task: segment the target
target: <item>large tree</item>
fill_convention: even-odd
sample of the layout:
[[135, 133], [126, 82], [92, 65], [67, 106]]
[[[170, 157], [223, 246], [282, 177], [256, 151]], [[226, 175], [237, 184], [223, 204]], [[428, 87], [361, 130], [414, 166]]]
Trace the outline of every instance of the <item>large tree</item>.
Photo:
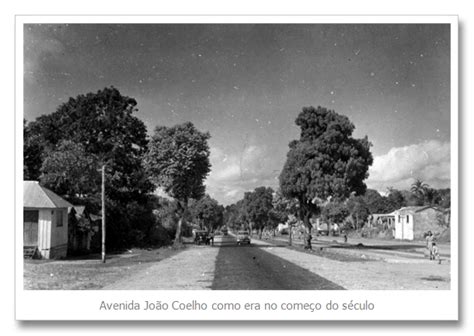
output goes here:
[[24, 148], [23, 152], [24, 166], [24, 180], [38, 180], [41, 173], [41, 169], [43, 157], [45, 142], [40, 131], [39, 131], [38, 127], [34, 127], [35, 123], [29, 123], [24, 119], [23, 126], [23, 132]]
[[253, 224], [252, 228], [256, 228], [259, 233], [259, 237], [261, 238], [263, 229], [270, 221], [271, 212], [273, 209], [273, 191], [271, 188], [263, 187], [264, 186], [256, 188], [253, 192], [246, 192], [244, 196], [244, 208], [249, 220]]
[[223, 219], [224, 207], [215, 200], [206, 194], [205, 196], [198, 200], [194, 200], [189, 206], [190, 213], [193, 218], [196, 219], [201, 228], [202, 229], [206, 228], [209, 232], [213, 231], [219, 227], [223, 225]]
[[380, 214], [387, 213], [389, 208], [389, 206], [386, 198], [381, 195], [377, 190], [371, 189], [367, 189], [363, 196], [364, 201], [368, 209], [370, 214]]
[[240, 200], [233, 204], [229, 205], [225, 207], [224, 216], [224, 225], [234, 230], [243, 229], [247, 227], [247, 220], [246, 215], [243, 208], [244, 200], [240, 198]]
[[[311, 215], [320, 211], [320, 203], [325, 202], [331, 199], [340, 201], [346, 199], [353, 191], [357, 194], [364, 194], [366, 187], [364, 181], [368, 176], [368, 169], [374, 160], [370, 151], [371, 145], [367, 138], [357, 139], [352, 136], [355, 127], [347, 117], [325, 108], [304, 107], [295, 122], [301, 129], [300, 139], [292, 141], [289, 146], [290, 147], [285, 164], [279, 178], [281, 191], [285, 197], [296, 198], [300, 206], [300, 218], [305, 224], [309, 233], [312, 226], [310, 220]], [[308, 236], [305, 248], [311, 248], [311, 242]]]
[[190, 198], [199, 199], [204, 196], [205, 189], [204, 181], [210, 170], [210, 163], [209, 159], [210, 151], [208, 143], [210, 136], [209, 132], [199, 132], [191, 122], [187, 122], [182, 124], [171, 127], [157, 126], [148, 146], [148, 151], [145, 156], [145, 165], [150, 176], [156, 187], [162, 188], [166, 193], [177, 201], [180, 219], [179, 220], [175, 239], [175, 243], [181, 243], [181, 229], [184, 217], [183, 215], [188, 207], [188, 202]]
[[99, 192], [100, 180], [100, 174], [97, 169], [98, 165], [95, 157], [87, 153], [84, 149], [83, 145], [67, 140], [60, 142], [56, 149], [46, 153], [41, 169], [41, 174], [40, 178], [41, 184], [63, 196], [67, 196], [69, 199], [75, 197], [87, 197]]
[[[97, 162], [97, 170], [103, 164], [107, 164], [107, 194], [114, 199], [128, 201], [143, 197], [151, 190], [152, 186], [145, 173], [142, 163], [143, 155], [147, 149], [146, 128], [144, 123], [132, 114], [137, 111], [135, 99], [124, 96], [114, 87], [109, 87], [94, 93], [90, 93], [71, 98], [65, 103], [59, 106], [56, 112], [38, 117], [35, 121], [28, 124], [25, 134], [30, 145], [42, 150], [42, 161], [47, 156], [48, 152], [57, 150], [63, 140], [67, 140], [82, 146], [84, 152], [96, 158]], [[38, 163], [36, 159], [26, 157], [32, 177], [39, 178], [40, 171], [35, 170], [37, 165], [41, 167], [43, 162]], [[28, 155], [29, 151], [24, 154]]]
[[[137, 242], [130, 233], [138, 226], [144, 225], [143, 218], [150, 218], [151, 209], [147, 205], [149, 193], [153, 190], [143, 165], [143, 156], [147, 148], [147, 139], [146, 128], [143, 122], [135, 116], [137, 102], [132, 98], [122, 95], [114, 86], [93, 93], [81, 94], [59, 106], [54, 113], [43, 115], [24, 126], [25, 146], [24, 150], [25, 164], [25, 174], [27, 178], [40, 180], [61, 195], [88, 195], [97, 191], [89, 198], [94, 206], [100, 203], [100, 179], [95, 178], [94, 172], [106, 163], [106, 207], [108, 247], [121, 247]], [[126, 211], [131, 202], [135, 203], [133, 211]], [[81, 205], [82, 199], [76, 199], [75, 203]], [[148, 221], [149, 226], [154, 225], [153, 221]], [[134, 218], [135, 214], [139, 214], [139, 218]]]
[[388, 205], [387, 212], [392, 212], [406, 206], [407, 205], [407, 201], [404, 197], [402, 192], [399, 190], [393, 188], [389, 188], [389, 193], [387, 196], [387, 201]]
[[349, 210], [346, 204], [341, 202], [330, 202], [324, 206], [321, 211], [322, 219], [330, 224], [342, 224], [345, 219], [349, 216]]
[[349, 212], [350, 217], [354, 227], [357, 230], [363, 226], [369, 215], [369, 210], [364, 198], [365, 197], [359, 196], [351, 195], [347, 201], [346, 200], [346, 205]]

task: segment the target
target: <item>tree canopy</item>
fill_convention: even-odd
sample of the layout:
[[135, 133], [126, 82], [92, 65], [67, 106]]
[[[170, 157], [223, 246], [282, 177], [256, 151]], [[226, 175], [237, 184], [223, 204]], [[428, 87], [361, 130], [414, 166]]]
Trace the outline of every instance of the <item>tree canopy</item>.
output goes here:
[[28, 174], [31, 179], [38, 179], [41, 173], [36, 167], [41, 167], [43, 163], [36, 161], [45, 159], [49, 152], [57, 151], [62, 142], [66, 140], [82, 146], [84, 153], [95, 158], [97, 165], [96, 169], [100, 168], [100, 165], [106, 163], [108, 167], [107, 182], [108, 196], [115, 199], [132, 200], [139, 198], [150, 191], [152, 186], [147, 177], [142, 165], [142, 158], [147, 148], [146, 129], [144, 123], [132, 114], [137, 111], [135, 99], [124, 96], [114, 87], [109, 87], [94, 93], [90, 93], [71, 98], [65, 103], [59, 106], [54, 113], [40, 116], [26, 127], [25, 134], [28, 139], [27, 143], [41, 152], [41, 155], [37, 155], [26, 160]]
[[57, 193], [70, 199], [74, 196], [74, 204], [90, 205], [96, 212], [100, 207], [100, 175], [97, 171], [103, 164], [107, 164], [106, 175], [106, 207], [108, 248], [121, 247], [140, 242], [140, 236], [155, 224], [148, 201], [148, 195], [153, 190], [143, 165], [143, 156], [147, 147], [146, 127], [142, 121], [133, 115], [137, 110], [135, 99], [122, 95], [115, 87], [108, 87], [93, 93], [81, 94], [60, 105], [54, 113], [40, 116], [35, 120], [24, 125], [24, 136], [25, 178], [39, 180]]
[[69, 140], [65, 140], [60, 142], [57, 148], [47, 153], [42, 164], [40, 180], [43, 185], [61, 195], [72, 197], [89, 196], [99, 192], [100, 180], [100, 173], [97, 171], [98, 165], [95, 157], [87, 153], [82, 144], [73, 142]]
[[312, 213], [319, 211], [318, 202], [323, 202], [329, 199], [336, 200], [345, 200], [351, 193], [362, 194], [367, 190], [364, 181], [368, 176], [368, 167], [374, 162], [370, 149], [371, 144], [366, 137], [362, 139], [356, 139], [351, 136], [355, 128], [347, 117], [325, 108], [304, 107], [295, 122], [301, 129], [300, 139], [292, 141], [289, 146], [290, 147], [285, 164], [279, 178], [281, 191], [285, 197], [298, 199], [300, 206], [300, 217], [305, 223], [307, 227], [312, 228], [309, 219]]
[[[188, 206], [188, 201], [190, 198], [199, 199], [204, 196], [205, 190], [204, 181], [210, 170], [210, 163], [209, 159], [210, 151], [208, 143], [210, 136], [209, 132], [199, 132], [191, 122], [188, 122], [171, 127], [157, 126], [149, 143], [147, 152], [145, 156], [145, 166], [150, 176], [156, 187], [160, 187], [170, 196], [178, 201], [181, 210], [186, 210]], [[180, 241], [181, 228], [183, 217], [180, 218], [176, 235], [176, 242]]]
[[271, 212], [273, 209], [273, 191], [271, 188], [263, 187], [258, 187], [252, 192], [246, 192], [244, 196], [244, 203], [243, 205], [249, 221], [253, 223], [253, 228], [257, 229], [261, 233], [264, 227], [270, 220]]
[[213, 231], [219, 227], [223, 225], [223, 219], [224, 207], [217, 202], [217, 201], [206, 194], [205, 196], [198, 200], [193, 200], [189, 207], [190, 212], [193, 217], [197, 220], [202, 229], [206, 228], [209, 231]]

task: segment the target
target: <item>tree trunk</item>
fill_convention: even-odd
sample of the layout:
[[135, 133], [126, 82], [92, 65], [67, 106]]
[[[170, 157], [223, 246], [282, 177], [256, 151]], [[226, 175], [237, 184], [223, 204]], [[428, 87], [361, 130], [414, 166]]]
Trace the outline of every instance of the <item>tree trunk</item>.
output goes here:
[[312, 226], [309, 220], [311, 214], [308, 210], [304, 211], [306, 212], [304, 216], [304, 224], [306, 228], [306, 231], [304, 245], [304, 249], [312, 249], [311, 241], [312, 239], [311, 230]]
[[184, 220], [185, 213], [187, 208], [187, 200], [186, 200], [182, 202], [182, 203], [178, 201], [179, 208], [180, 208], [181, 212], [177, 227], [174, 243], [175, 246], [177, 246], [181, 245], [182, 241], [181, 233]]
[[181, 236], [181, 231], [183, 219], [182, 215], [178, 222], [175, 238], [174, 243], [174, 245], [180, 245], [182, 241]]
[[292, 246], [292, 225], [290, 224], [288, 224], [289, 234], [289, 239], [288, 237], [289, 241], [288, 242], [289, 246]]

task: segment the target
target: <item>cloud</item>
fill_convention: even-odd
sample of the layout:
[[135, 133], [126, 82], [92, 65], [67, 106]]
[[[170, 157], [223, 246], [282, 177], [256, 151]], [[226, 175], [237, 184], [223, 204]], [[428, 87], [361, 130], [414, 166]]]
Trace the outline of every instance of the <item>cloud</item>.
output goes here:
[[210, 158], [212, 170], [206, 181], [207, 192], [214, 198], [224, 204], [230, 204], [242, 198], [245, 192], [252, 190], [260, 186], [270, 186], [275, 187], [277, 183], [276, 179], [280, 171], [273, 169], [274, 165], [272, 157], [268, 155], [266, 147], [262, 146], [250, 145], [239, 153], [235, 153], [229, 154], [220, 148], [212, 146]]
[[420, 179], [434, 188], [445, 188], [450, 187], [450, 143], [436, 140], [432, 140], [403, 147], [398, 147], [390, 149], [388, 153], [374, 158], [374, 164], [369, 170], [369, 177], [367, 181], [367, 187], [383, 191], [390, 186], [399, 189], [408, 189], [415, 178]]

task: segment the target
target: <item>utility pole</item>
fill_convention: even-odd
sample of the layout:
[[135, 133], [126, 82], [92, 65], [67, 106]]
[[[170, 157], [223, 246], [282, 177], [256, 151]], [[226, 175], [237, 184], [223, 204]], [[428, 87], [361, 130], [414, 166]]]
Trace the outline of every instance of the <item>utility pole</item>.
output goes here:
[[290, 223], [288, 223], [289, 233], [289, 246], [292, 246], [292, 224]]
[[102, 167], [102, 192], [101, 196], [102, 204], [102, 263], [106, 263], [106, 247], [105, 243], [106, 235], [106, 230], [105, 209], [105, 169], [106, 165], [104, 164]]

